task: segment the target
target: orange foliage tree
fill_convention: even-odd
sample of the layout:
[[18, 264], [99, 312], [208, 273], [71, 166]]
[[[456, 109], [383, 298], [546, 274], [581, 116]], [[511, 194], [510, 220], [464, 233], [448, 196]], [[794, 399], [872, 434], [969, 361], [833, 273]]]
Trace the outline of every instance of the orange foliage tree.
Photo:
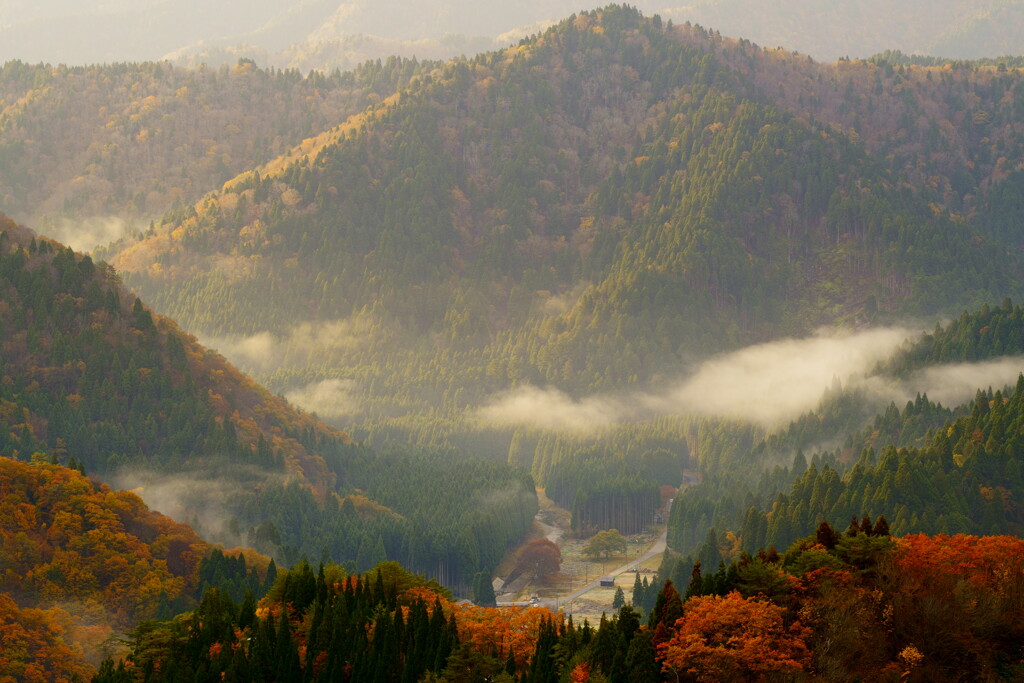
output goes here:
[[919, 654], [915, 661], [915, 675], [921, 680], [935, 680], [959, 675], [980, 680], [999, 667], [998, 655], [1004, 643], [1020, 643], [1024, 637], [1024, 540], [1008, 536], [926, 535], [918, 534], [898, 539], [884, 589], [891, 597], [893, 608], [892, 632], [896, 641]]
[[0, 594], [0, 682], [50, 683], [57, 681], [67, 681], [77, 677], [81, 680], [88, 680], [92, 672], [82, 659], [80, 654], [68, 646], [62, 639], [62, 631], [49, 611], [36, 609], [21, 609], [8, 595]]
[[470, 642], [483, 653], [501, 660], [507, 658], [510, 650], [515, 657], [517, 669], [522, 670], [527, 664], [534, 651], [542, 622], [555, 618], [550, 610], [541, 608], [515, 607], [488, 608], [465, 604], [455, 604], [454, 611], [458, 626], [460, 641]]
[[425, 587], [415, 587], [404, 591], [400, 602], [408, 603], [421, 598], [429, 607], [438, 602], [446, 614], [455, 616], [461, 643], [468, 643], [485, 655], [504, 661], [512, 651], [519, 671], [527, 665], [535, 649], [542, 622], [549, 620], [560, 622], [561, 616], [556, 616], [547, 608], [509, 607], [488, 608], [466, 603], [456, 603], [441, 596], [435, 591]]
[[162, 597], [170, 599], [194, 590], [198, 564], [207, 551], [207, 545], [188, 527], [148, 509], [138, 496], [129, 492], [116, 492], [94, 483], [75, 470], [44, 463], [28, 464], [0, 457], [0, 516], [5, 522], [0, 528], [0, 554], [7, 559], [0, 573], [0, 590], [44, 606], [70, 600], [104, 606], [124, 627], [131, 619], [152, 617]]
[[675, 633], [657, 648], [663, 671], [677, 675], [685, 673], [700, 681], [751, 679], [771, 675], [789, 675], [799, 673], [810, 660], [810, 652], [807, 646], [810, 630], [795, 622], [786, 627], [783, 617], [785, 609], [766, 601], [745, 599], [737, 591], [724, 596], [708, 596], [692, 598], [684, 605], [684, 615], [675, 623]]

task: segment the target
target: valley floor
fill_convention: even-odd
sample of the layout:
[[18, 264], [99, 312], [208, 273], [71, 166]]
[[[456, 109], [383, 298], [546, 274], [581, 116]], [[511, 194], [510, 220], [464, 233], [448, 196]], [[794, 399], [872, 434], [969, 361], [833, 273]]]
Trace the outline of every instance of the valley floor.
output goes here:
[[[533, 530], [523, 543], [540, 538], [546, 538], [558, 545], [562, 555], [561, 571], [546, 581], [537, 581], [524, 577], [502, 588], [504, 578], [511, 569], [518, 548], [510, 552], [498, 570], [495, 586], [499, 606], [522, 605], [536, 605], [571, 614], [577, 622], [585, 618], [596, 624], [603, 613], [611, 614], [616, 588], [621, 587], [629, 604], [637, 572], [653, 580], [666, 546], [666, 526], [659, 525], [643, 533], [627, 536], [627, 554], [601, 559], [593, 559], [581, 553], [589, 539], [579, 539], [572, 536], [569, 511], [557, 505], [538, 488], [540, 508], [534, 522]], [[600, 578], [611, 576], [614, 580], [614, 587], [600, 587]]]

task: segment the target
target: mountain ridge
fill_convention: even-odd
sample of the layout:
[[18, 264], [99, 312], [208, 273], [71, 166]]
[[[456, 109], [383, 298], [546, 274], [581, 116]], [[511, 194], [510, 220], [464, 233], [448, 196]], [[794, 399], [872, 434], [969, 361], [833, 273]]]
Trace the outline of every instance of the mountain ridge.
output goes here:
[[[715, 336], [732, 346], [839, 320], [861, 324], [880, 314], [931, 313], [1011, 296], [1020, 266], [1016, 243], [1004, 244], [990, 230], [988, 188], [1015, 176], [980, 140], [1010, 151], [1020, 142], [1012, 104], [987, 109], [1020, 80], [1018, 71], [898, 68], [864, 62], [824, 65], [691, 27], [671, 27], [628, 10], [611, 9], [578, 16], [517, 47], [440, 67], [414, 78], [404, 93], [308, 160], [293, 151], [276, 174], [246, 177], [158, 224], [140, 256], [146, 239], [105, 252], [149, 299], [207, 336], [286, 335], [294, 324], [345, 321], [373, 329], [374, 346], [408, 359], [427, 333], [472, 363], [471, 376], [485, 372], [493, 389], [525, 380], [589, 390], [650, 380], [656, 368], [675, 367]], [[286, 281], [306, 311], [263, 300], [263, 316], [238, 314], [236, 323], [204, 313], [201, 298], [249, 311], [251, 296]], [[340, 359], [340, 374], [367, 383], [365, 354]], [[953, 114], [946, 100], [966, 89], [977, 101], [970, 111]], [[572, 367], [584, 346], [595, 356], [593, 369]], [[611, 354], [625, 348], [626, 365], [611, 363]], [[941, 145], [942, 154], [927, 156], [925, 141]], [[287, 275], [299, 262], [308, 274]], [[291, 389], [286, 372], [277, 388]]]

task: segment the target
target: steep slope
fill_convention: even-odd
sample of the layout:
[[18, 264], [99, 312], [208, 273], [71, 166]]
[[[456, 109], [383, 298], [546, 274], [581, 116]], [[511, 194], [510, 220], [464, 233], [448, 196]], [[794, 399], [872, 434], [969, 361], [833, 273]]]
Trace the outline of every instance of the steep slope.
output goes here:
[[687, 27], [672, 27], [627, 9], [611, 8], [575, 17], [517, 47], [434, 69], [306, 158], [294, 152], [281, 163], [242, 176], [195, 205], [165, 217], [148, 236], [121, 244], [109, 257], [149, 302], [226, 348], [245, 340], [235, 358], [281, 391], [324, 379], [347, 380], [360, 412], [456, 410], [514, 382], [553, 383], [576, 392], [647, 383], [708, 352], [838, 321], [858, 323], [889, 314], [931, 314], [1018, 292], [1017, 237], [996, 225], [1013, 211], [1013, 195], [988, 194], [1016, 167], [1022, 130], [1014, 94], [1024, 90], [1017, 71], [896, 69], [865, 62], [824, 65]]
[[504, 464], [429, 458], [423, 453], [374, 453], [266, 391], [163, 317], [155, 315], [124, 290], [111, 268], [33, 234], [4, 217], [0, 223], [0, 348], [2, 352], [0, 400], [0, 453], [23, 461], [42, 455], [73, 463], [123, 487], [138, 487], [150, 503], [189, 523], [213, 540], [255, 546], [290, 565], [303, 556], [332, 558], [365, 569], [389, 557], [444, 579], [450, 586], [463, 587], [478, 570], [492, 568], [528, 528], [537, 507], [534, 485], [528, 474]]
[[60, 245], [41, 240], [3, 216], [2, 261], [3, 314], [3, 428], [0, 432], [3, 452], [27, 459], [33, 452], [70, 451], [89, 470], [108, 475], [127, 463], [171, 471], [205, 456], [212, 461], [290, 472], [321, 491], [334, 483], [322, 457], [301, 443], [304, 432], [343, 439], [310, 417], [294, 412], [283, 399], [273, 396], [234, 369], [223, 358], [208, 352], [166, 318], [155, 316], [124, 290], [111, 269]]

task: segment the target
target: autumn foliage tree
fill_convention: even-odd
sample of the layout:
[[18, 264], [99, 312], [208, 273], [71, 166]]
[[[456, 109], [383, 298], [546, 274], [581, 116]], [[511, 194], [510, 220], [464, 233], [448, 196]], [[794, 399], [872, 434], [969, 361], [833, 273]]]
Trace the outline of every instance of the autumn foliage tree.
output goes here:
[[95, 484], [75, 470], [51, 464], [28, 464], [0, 457], [0, 551], [6, 559], [0, 573], [0, 589], [42, 606], [73, 600], [102, 606], [119, 624], [128, 625], [132, 619], [153, 617], [161, 598], [174, 600], [195, 590], [197, 566], [209, 547], [187, 526], [148, 509], [137, 495]]
[[537, 579], [544, 579], [558, 572], [562, 561], [561, 552], [557, 545], [548, 539], [538, 539], [528, 543], [520, 550], [514, 574], [519, 574], [530, 570]]
[[811, 660], [807, 642], [810, 632], [797, 622], [785, 624], [784, 609], [769, 602], [743, 598], [737, 591], [724, 596], [704, 596], [692, 598], [685, 604], [683, 616], [676, 622], [674, 635], [656, 648], [664, 672], [671, 673], [685, 673], [700, 681], [750, 680], [773, 675], [792, 675], [801, 672]]
[[57, 623], [52, 612], [39, 609], [21, 609], [8, 595], [0, 594], [0, 681], [21, 681], [27, 683], [48, 683], [73, 679], [86, 680], [90, 672], [80, 653], [63, 641], [63, 630]]
[[[1024, 540], [1008, 536], [926, 535], [918, 534], [899, 539], [896, 550], [885, 567], [885, 592], [892, 595], [893, 636], [901, 644], [914, 647], [923, 655], [916, 674], [932, 681], [962, 673], [978, 679], [1007, 664], [1007, 651], [1014, 648], [1008, 644], [1024, 642]], [[1018, 673], [1022, 663], [1017, 659]]]
[[607, 558], [616, 554], [624, 554], [627, 549], [627, 544], [626, 540], [617, 529], [613, 529], [599, 531], [594, 535], [583, 549], [583, 553], [592, 557], [599, 557]]

